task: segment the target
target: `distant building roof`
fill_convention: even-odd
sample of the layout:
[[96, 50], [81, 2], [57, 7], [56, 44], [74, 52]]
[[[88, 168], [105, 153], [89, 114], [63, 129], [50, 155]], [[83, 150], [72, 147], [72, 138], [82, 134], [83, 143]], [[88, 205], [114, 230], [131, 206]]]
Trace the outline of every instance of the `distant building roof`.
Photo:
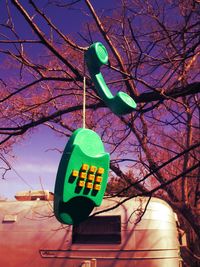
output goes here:
[[39, 200], [52, 200], [54, 199], [54, 195], [53, 193], [48, 191], [49, 190], [30, 190], [28, 191], [21, 191], [16, 193], [15, 197], [18, 201], [22, 201]]

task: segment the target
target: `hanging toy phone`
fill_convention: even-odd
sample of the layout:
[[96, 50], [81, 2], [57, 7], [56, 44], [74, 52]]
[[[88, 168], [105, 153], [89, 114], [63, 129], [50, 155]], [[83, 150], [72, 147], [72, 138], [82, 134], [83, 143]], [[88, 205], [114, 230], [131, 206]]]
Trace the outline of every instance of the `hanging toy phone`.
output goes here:
[[127, 94], [123, 92], [119, 92], [114, 96], [113, 96], [104, 79], [100, 71], [100, 67], [108, 62], [108, 54], [106, 49], [101, 42], [97, 42], [93, 44], [92, 44], [86, 52], [85, 55], [85, 60], [92, 80], [95, 86], [96, 91], [97, 93], [103, 100], [106, 104], [112, 111], [114, 113], [117, 115], [123, 115], [127, 114], [131, 112], [136, 108], [136, 104], [134, 100]]
[[98, 134], [91, 130], [82, 128], [79, 128], [73, 133], [68, 142], [63, 153], [58, 169], [54, 193], [54, 212], [56, 217], [61, 223], [68, 224], [76, 224], [86, 219], [95, 206], [100, 206], [106, 189], [108, 177], [109, 165], [110, 159], [109, 154], [105, 152], [103, 144]]
[[[83, 128], [79, 128], [73, 133], [68, 142], [63, 153], [58, 169], [54, 193], [54, 212], [56, 217], [61, 223], [68, 224], [75, 224], [79, 223], [87, 218], [95, 206], [100, 206], [106, 189], [108, 177], [110, 157], [108, 153], [105, 152], [103, 144], [98, 134], [91, 130]], [[86, 63], [97, 93], [104, 101], [109, 108], [117, 115], [123, 115], [132, 112], [136, 107], [136, 103], [130, 96], [123, 92], [118, 92], [115, 97], [112, 94], [106, 84], [100, 71], [100, 67], [108, 62], [108, 54], [106, 48], [101, 43], [97, 42], [90, 46], [85, 55]]]

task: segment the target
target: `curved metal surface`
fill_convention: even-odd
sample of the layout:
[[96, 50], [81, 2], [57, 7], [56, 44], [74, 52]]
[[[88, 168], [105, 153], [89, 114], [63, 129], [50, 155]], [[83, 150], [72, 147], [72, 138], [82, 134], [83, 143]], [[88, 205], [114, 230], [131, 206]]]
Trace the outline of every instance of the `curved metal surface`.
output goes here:
[[[13, 267], [36, 267], [40, 266], [47, 267], [59, 267], [63, 266], [74, 267], [80, 266], [83, 261], [95, 258], [97, 259], [97, 267], [122, 267], [127, 265], [141, 267], [147, 266], [150, 267], [176, 267], [180, 266], [178, 235], [176, 225], [174, 214], [168, 204], [161, 200], [152, 198], [147, 207], [148, 199], [131, 199], [117, 208], [101, 214], [105, 216], [112, 215], [121, 215], [121, 244], [72, 244], [72, 226], [65, 226], [59, 223], [55, 218], [53, 214], [52, 202], [46, 201], [12, 201], [0, 202], [0, 266]], [[94, 212], [113, 207], [120, 201], [125, 200], [120, 198], [113, 199], [105, 199], [101, 207], [97, 208]], [[5, 216], [9, 216], [16, 219], [11, 222], [4, 221]]]

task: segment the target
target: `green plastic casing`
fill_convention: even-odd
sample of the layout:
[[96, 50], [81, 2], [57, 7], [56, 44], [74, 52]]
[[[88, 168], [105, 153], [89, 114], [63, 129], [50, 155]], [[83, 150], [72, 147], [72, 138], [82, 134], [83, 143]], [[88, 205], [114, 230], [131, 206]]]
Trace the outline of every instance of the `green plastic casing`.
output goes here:
[[[109, 154], [105, 152], [103, 144], [98, 134], [91, 130], [82, 128], [78, 128], [71, 136], [66, 146], [62, 155], [57, 174], [54, 193], [54, 212], [56, 217], [61, 223], [68, 224], [76, 224], [86, 219], [89, 215], [95, 206], [100, 206], [107, 186], [110, 158]], [[103, 173], [98, 175], [98, 172], [103, 169]], [[83, 171], [83, 166], [87, 167]], [[93, 177], [93, 181], [88, 179]], [[95, 182], [99, 179], [103, 181]], [[100, 187], [96, 191], [95, 187]], [[86, 187], [90, 185], [90, 188]], [[84, 178], [80, 177], [84, 176]]]
[[134, 100], [127, 94], [123, 92], [119, 92], [114, 96], [113, 96], [104, 79], [100, 71], [100, 67], [103, 65], [108, 63], [108, 54], [106, 49], [101, 42], [96, 42], [89, 47], [85, 54], [85, 60], [92, 80], [95, 86], [95, 89], [98, 95], [102, 98], [105, 103], [112, 111], [114, 113], [117, 115], [124, 115], [130, 113], [136, 108], [136, 104]]

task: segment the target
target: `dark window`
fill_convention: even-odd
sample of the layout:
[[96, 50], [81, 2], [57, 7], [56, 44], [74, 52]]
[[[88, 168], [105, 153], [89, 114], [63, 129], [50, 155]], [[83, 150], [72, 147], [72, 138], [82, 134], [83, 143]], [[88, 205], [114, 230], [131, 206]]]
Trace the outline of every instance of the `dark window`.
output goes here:
[[119, 216], [96, 216], [98, 217], [93, 217], [85, 221], [78, 225], [73, 227], [72, 243], [87, 244], [113, 244], [120, 243], [121, 241], [121, 217]]

